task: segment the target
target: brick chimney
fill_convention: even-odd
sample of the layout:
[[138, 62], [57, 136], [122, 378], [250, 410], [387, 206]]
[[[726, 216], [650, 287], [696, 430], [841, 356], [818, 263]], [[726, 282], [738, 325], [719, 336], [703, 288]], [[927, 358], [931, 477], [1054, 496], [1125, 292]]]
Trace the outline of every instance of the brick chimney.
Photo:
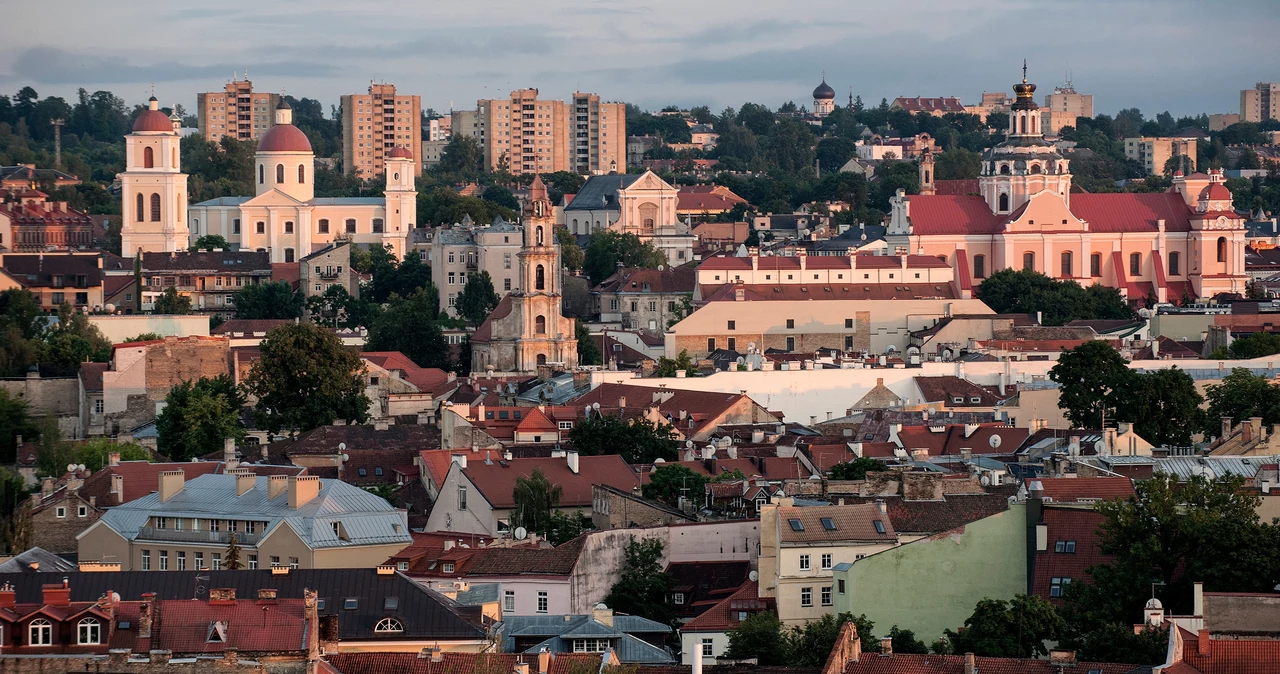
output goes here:
[[65, 607], [70, 605], [70, 591], [68, 579], [64, 577], [60, 584], [48, 584], [42, 585], [42, 602], [44, 605]]
[[151, 592], [141, 594], [142, 602], [139, 606], [138, 633], [138, 638], [150, 638], [152, 635], [152, 627], [156, 603], [156, 593]]
[[550, 651], [544, 648], [538, 652], [538, 670], [539, 674], [549, 674], [551, 666], [552, 655]]
[[235, 605], [236, 601], [236, 592], [235, 588], [210, 588], [209, 605]]
[[891, 637], [884, 637], [880, 639], [881, 655], [890, 656], [893, 654], [893, 642]]
[[970, 652], [964, 654], [964, 668], [963, 670], [964, 674], [977, 674], [977, 667], [974, 653]]
[[304, 616], [307, 633], [306, 642], [308, 646], [308, 669], [311, 669], [313, 664], [318, 662], [320, 657], [320, 633], [318, 609], [318, 591], [308, 588], [304, 588]]
[[1200, 629], [1198, 632], [1198, 638], [1197, 651], [1199, 656], [1209, 656], [1211, 648], [1210, 639], [1210, 633], [1208, 629]]
[[15, 607], [16, 603], [16, 592], [11, 584], [6, 582], [0, 589], [0, 609], [11, 609]]

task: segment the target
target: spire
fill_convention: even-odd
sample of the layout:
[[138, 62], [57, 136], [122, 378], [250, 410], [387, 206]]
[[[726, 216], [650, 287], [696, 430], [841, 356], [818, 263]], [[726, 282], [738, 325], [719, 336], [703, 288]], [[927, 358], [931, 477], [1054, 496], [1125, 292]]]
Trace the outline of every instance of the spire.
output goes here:
[[1036, 90], [1036, 85], [1027, 82], [1027, 66], [1024, 58], [1023, 69], [1023, 77], [1021, 83], [1016, 84], [1012, 87], [1016, 95], [1016, 99], [1012, 107], [1013, 110], [1028, 110], [1039, 109], [1034, 100], [1034, 94]]
[[1027, 76], [1026, 78], [1027, 70], [1027, 63], [1025, 57], [1024, 59], [1023, 65], [1022, 69], [1023, 73], [1022, 81], [1024, 84], [1027, 83]]

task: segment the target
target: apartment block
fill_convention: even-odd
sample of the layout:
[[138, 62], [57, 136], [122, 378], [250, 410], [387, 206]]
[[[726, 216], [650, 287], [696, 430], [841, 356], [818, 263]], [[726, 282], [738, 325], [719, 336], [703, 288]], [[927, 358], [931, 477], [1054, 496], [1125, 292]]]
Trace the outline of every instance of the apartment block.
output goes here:
[[603, 103], [596, 94], [577, 92], [567, 101], [540, 99], [538, 89], [514, 90], [508, 99], [479, 99], [476, 111], [455, 111], [450, 120], [452, 133], [470, 135], [479, 139], [484, 151], [485, 163], [489, 170], [505, 168], [513, 173], [542, 173], [571, 170], [581, 174], [600, 174], [612, 171], [625, 172], [626, 162], [625, 105], [620, 103]]
[[577, 92], [573, 96], [573, 129], [571, 134], [572, 160], [573, 169], [577, 174], [588, 175], [615, 172], [624, 173], [626, 163], [625, 103], [604, 103], [597, 94]]
[[1125, 138], [1125, 153], [1127, 158], [1137, 161], [1143, 165], [1149, 175], [1164, 175], [1166, 163], [1174, 156], [1184, 157], [1185, 165], [1181, 170], [1187, 174], [1193, 173], [1196, 167], [1197, 139], [1189, 137], [1138, 137], [1140, 138]]
[[428, 121], [426, 129], [427, 137], [425, 140], [432, 141], [446, 141], [451, 137], [452, 121], [452, 116], [432, 118]]
[[1042, 117], [1047, 109], [1048, 114], [1045, 118], [1043, 127], [1045, 135], [1056, 136], [1064, 126], [1075, 127], [1077, 117], [1093, 117], [1093, 95], [1077, 93], [1071, 84], [1059, 87], [1055, 87], [1054, 92], [1045, 96], [1045, 106], [1042, 110]]
[[1219, 114], [1209, 114], [1209, 131], [1220, 131], [1241, 121], [1241, 116], [1236, 113], [1221, 113]]
[[500, 298], [520, 288], [518, 254], [522, 247], [523, 231], [519, 226], [504, 222], [480, 226], [466, 222], [438, 229], [431, 251], [432, 282], [439, 290], [440, 310], [448, 312], [451, 317], [458, 317], [454, 306], [458, 293], [465, 287], [468, 275], [487, 271]]
[[223, 91], [197, 93], [198, 123], [199, 134], [209, 141], [219, 142], [225, 135], [241, 141], [258, 140], [274, 123], [274, 111], [281, 101], [280, 94], [254, 91], [252, 80], [233, 80], [226, 84]]
[[1240, 121], [1247, 122], [1260, 122], [1266, 120], [1280, 120], [1280, 82], [1265, 83], [1260, 81], [1253, 89], [1242, 90], [1240, 96]]
[[394, 84], [370, 84], [367, 94], [345, 95], [341, 97], [343, 136], [343, 159], [344, 173], [366, 179], [384, 174], [386, 153], [396, 147], [404, 147], [414, 154], [414, 174], [421, 173], [422, 165], [419, 155], [422, 141], [421, 114], [421, 96], [399, 95]]

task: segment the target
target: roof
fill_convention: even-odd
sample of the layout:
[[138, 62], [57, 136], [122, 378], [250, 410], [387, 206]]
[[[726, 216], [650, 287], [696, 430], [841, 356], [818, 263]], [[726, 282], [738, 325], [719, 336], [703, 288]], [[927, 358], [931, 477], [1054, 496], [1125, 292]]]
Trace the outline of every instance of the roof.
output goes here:
[[514, 576], [527, 575], [550, 576], [569, 576], [573, 571], [587, 541], [587, 535], [583, 534], [554, 548], [513, 547], [509, 548], [482, 548], [475, 550], [470, 560], [463, 571], [467, 577], [486, 576]]
[[511, 294], [506, 294], [501, 299], [494, 309], [485, 319], [477, 329], [470, 335], [470, 343], [488, 343], [492, 338], [492, 326], [493, 322], [505, 318], [511, 314], [512, 308]]
[[238, 319], [234, 318], [225, 321], [217, 327], [210, 331], [210, 335], [239, 335], [244, 334], [263, 335], [278, 327], [295, 324], [292, 319]]
[[290, 439], [279, 440], [270, 444], [267, 449], [273, 460], [291, 455], [318, 454], [339, 454], [339, 444], [346, 444], [344, 451], [350, 455], [364, 450], [389, 449], [420, 451], [423, 447], [440, 447], [440, 430], [433, 426], [410, 424], [393, 424], [381, 430], [373, 424], [350, 424], [321, 426]]
[[[90, 254], [64, 253], [5, 253], [0, 261], [5, 271], [17, 281], [29, 288], [38, 287], [54, 287], [54, 275], [65, 277], [59, 281], [68, 290], [73, 290], [78, 287], [94, 287], [100, 284], [103, 277], [99, 256]], [[73, 282], [76, 276], [86, 276], [84, 286]]]
[[[925, 655], [896, 653], [888, 656], [865, 652], [859, 660], [848, 662], [843, 674], [964, 674], [968, 671], [965, 666], [966, 656], [954, 655]], [[975, 672], [982, 674], [1062, 674], [1064, 668], [1047, 660], [1012, 658], [975, 657]], [[1136, 668], [1131, 664], [1077, 662], [1069, 671], [1079, 674], [1093, 673], [1100, 674], [1127, 674]]]
[[[1046, 549], [1036, 552], [1032, 585], [1033, 594], [1059, 604], [1062, 599], [1049, 595], [1053, 578], [1067, 578], [1074, 582], [1090, 582], [1091, 578], [1087, 572], [1089, 568], [1112, 561], [1114, 557], [1103, 553], [1100, 546], [1099, 528], [1106, 518], [1096, 510], [1073, 507], [1061, 508], [1045, 507], [1040, 524], [1045, 525], [1047, 534]], [[1057, 551], [1058, 541], [1064, 542], [1062, 552]], [[1072, 542], [1072, 552], [1067, 551], [1067, 542]]]
[[1008, 498], [1000, 494], [961, 494], [945, 496], [942, 501], [928, 501], [906, 500], [899, 496], [875, 497], [845, 497], [846, 503], [861, 501], [867, 503], [878, 498], [885, 503], [888, 516], [896, 532], [906, 534], [930, 534], [952, 530], [1007, 510], [1009, 506]]
[[1043, 489], [1043, 496], [1046, 501], [1059, 503], [1068, 502], [1088, 502], [1116, 498], [1123, 499], [1135, 494], [1132, 480], [1127, 477], [1077, 477], [1075, 478], [1037, 478], [1030, 483], [1029, 489], [1034, 490], [1036, 483]]
[[708, 212], [722, 212], [730, 210], [740, 203], [746, 203], [746, 200], [726, 188], [719, 186], [682, 186], [677, 194], [677, 211]]
[[[956, 376], [945, 375], [941, 376], [918, 376], [914, 378], [925, 402], [939, 402], [957, 406], [972, 406], [991, 407], [1000, 402], [1003, 398], [990, 389]], [[955, 398], [960, 398], [962, 402], [954, 402]], [[978, 401], [974, 402], [975, 397]]]
[[[150, 642], [152, 649], [161, 649], [181, 653], [221, 653], [230, 645], [241, 651], [261, 651], [302, 650], [307, 648], [306, 640], [307, 630], [302, 599], [289, 599], [261, 602], [255, 598], [244, 597], [232, 604], [224, 604], [177, 599], [158, 602], [159, 627]], [[225, 622], [226, 641], [209, 642], [208, 634], [211, 625], [214, 621]]]
[[[1106, 233], [1121, 232], [1154, 232], [1158, 230], [1158, 220], [1164, 220], [1166, 231], [1189, 231], [1191, 211], [1178, 193], [1073, 193], [1070, 198], [1070, 209], [1073, 215], [1089, 223], [1089, 231]], [[910, 222], [916, 235], [961, 234], [996, 234], [1002, 232], [1006, 221], [1014, 218], [1017, 213], [1005, 216], [995, 214], [981, 196], [942, 194], [914, 195], [910, 197]]]
[[206, 252], [190, 252], [185, 251], [170, 253], [142, 253], [142, 269], [144, 273], [164, 271], [185, 272], [207, 271], [221, 273], [256, 273], [269, 274], [271, 270], [270, 254], [266, 252], [238, 251]]
[[[436, 662], [432, 657], [422, 657], [418, 652], [366, 652], [362, 653], [336, 653], [325, 656], [328, 663], [342, 674], [386, 674], [391, 671], [400, 674], [511, 674], [518, 662], [529, 662], [529, 656], [515, 653], [478, 653], [444, 652], [439, 655], [440, 660]], [[576, 672], [597, 672], [600, 668], [603, 656], [599, 654], [583, 654], [553, 653], [548, 674], [572, 674]], [[537, 663], [535, 658], [530, 667], [531, 674], [537, 674]]]
[[124, 498], [125, 503], [136, 500], [157, 491], [159, 474], [164, 471], [182, 470], [187, 480], [221, 471], [224, 467], [224, 463], [206, 461], [192, 462], [153, 463], [141, 460], [120, 461], [117, 465], [110, 465], [89, 476], [78, 491], [82, 498], [96, 497], [96, 502], [103, 507], [117, 504], [117, 497], [112, 491], [112, 475], [118, 475], [123, 478]]
[[439, 368], [424, 368], [419, 366], [401, 352], [397, 351], [387, 352], [361, 352], [361, 358], [385, 369], [397, 372], [407, 381], [415, 386], [421, 392], [431, 392], [451, 380], [451, 374]]
[[965, 179], [935, 180], [934, 185], [935, 194], [956, 196], [973, 195], [979, 193], [979, 180], [975, 178], [973, 179]]
[[[174, 133], [174, 124], [169, 117], [155, 107], [151, 107], [136, 118], [132, 126], [132, 132], [163, 132]], [[153, 105], [155, 104], [153, 96]]]
[[[802, 267], [813, 270], [826, 269], [885, 269], [901, 268], [903, 256], [877, 255], [866, 253], [860, 253], [854, 256], [845, 255], [827, 256], [795, 256], [769, 255], [754, 257], [716, 256], [705, 260], [699, 265], [699, 269], [716, 270], [775, 270], [779, 271], [798, 270]], [[950, 268], [949, 264], [935, 256], [925, 255], [906, 255], [907, 269], [942, 268]]]
[[934, 112], [961, 113], [966, 112], [963, 105], [957, 97], [896, 97], [891, 106], [914, 112]]
[[104, 390], [103, 379], [103, 373], [109, 369], [110, 363], [85, 362], [81, 364], [80, 371], [80, 378], [86, 391], [91, 393], [96, 392], [101, 392]]
[[573, 402], [580, 407], [600, 403], [599, 413], [628, 417], [647, 414], [652, 405], [656, 404], [660, 414], [666, 417], [674, 424], [678, 424], [680, 432], [687, 436], [698, 434], [719, 419], [735, 405], [745, 398], [745, 394], [660, 388], [648, 386], [613, 383], [603, 383]]
[[291, 152], [312, 153], [312, 146], [304, 133], [293, 124], [274, 124], [262, 136], [257, 147], [257, 152]]
[[850, 282], [846, 285], [798, 284], [704, 284], [700, 291], [704, 302], [721, 302], [736, 301], [736, 292], [741, 288], [744, 301], [802, 301], [825, 300], [899, 300], [929, 298], [958, 299], [954, 287], [950, 282], [934, 283], [916, 283], [912, 285], [895, 285], [891, 283], [862, 283]]
[[672, 604], [673, 608], [681, 615], [696, 615], [736, 592], [744, 582], [748, 582], [751, 562], [743, 561], [714, 561], [676, 562], [668, 564], [665, 571], [671, 579], [670, 591], [684, 593], [684, 603], [680, 605]]
[[1009, 454], [1015, 452], [1029, 437], [1029, 429], [1015, 428], [996, 423], [978, 424], [954, 424], [934, 426], [904, 426], [898, 433], [898, 440], [902, 448], [909, 452], [915, 449], [927, 449], [929, 456], [952, 455], [961, 454], [965, 448], [976, 454]]
[[610, 293], [693, 293], [696, 285], [696, 267], [687, 264], [662, 270], [642, 268], [622, 268], [593, 288], [591, 292]]
[[[272, 499], [268, 499], [268, 477], [256, 476], [253, 488], [239, 496], [235, 496], [237, 475], [208, 474], [186, 481], [181, 490], [162, 503], [156, 492], [108, 510], [97, 522], [107, 526], [128, 540], [135, 540], [153, 513], [176, 517], [198, 517], [244, 515], [266, 520], [261, 538], [270, 537], [279, 527], [288, 527], [310, 548], [337, 548], [398, 543], [405, 545], [411, 542], [404, 513], [395, 509], [382, 498], [360, 488], [335, 480], [324, 480], [314, 477], [290, 478], [318, 481], [318, 495], [295, 509], [289, 507], [288, 489]], [[338, 523], [346, 530], [342, 539], [335, 533], [333, 525]]]
[[1184, 643], [1181, 663], [1194, 669], [1189, 670], [1171, 668], [1165, 671], [1186, 674], [1273, 674], [1280, 659], [1280, 639], [1251, 637], [1246, 635], [1205, 633], [1203, 637], [1205, 653], [1201, 655], [1200, 636], [1179, 628]]
[[590, 506], [592, 502], [592, 485], [598, 483], [629, 491], [639, 484], [639, 479], [619, 454], [578, 457], [579, 471], [575, 473], [569, 469], [568, 461], [563, 457], [500, 459], [489, 463], [471, 460], [462, 472], [494, 508], [511, 508], [515, 506], [513, 495], [517, 478], [529, 478], [537, 468], [550, 482], [562, 488], [560, 507]]
[[[897, 539], [892, 523], [876, 504], [853, 504], [840, 506], [780, 506], [778, 510], [779, 538], [783, 543], [802, 543], [848, 541], [896, 543]], [[879, 531], [873, 524], [878, 521], [882, 523], [884, 531]], [[830, 528], [827, 521], [835, 528]]]
[[773, 608], [774, 598], [763, 598], [758, 596], [758, 582], [747, 580], [731, 594], [718, 602], [690, 621], [681, 626], [681, 632], [722, 632], [735, 628], [739, 622], [737, 618], [740, 611], [752, 612]]
[[0, 573], [28, 573], [65, 572], [78, 570], [78, 565], [40, 547], [33, 547], [24, 551], [0, 564]]
[[644, 174], [606, 174], [592, 176], [583, 184], [570, 203], [564, 209], [565, 211], [586, 210], [619, 209], [618, 198], [617, 194], [620, 189], [624, 189], [640, 178]]

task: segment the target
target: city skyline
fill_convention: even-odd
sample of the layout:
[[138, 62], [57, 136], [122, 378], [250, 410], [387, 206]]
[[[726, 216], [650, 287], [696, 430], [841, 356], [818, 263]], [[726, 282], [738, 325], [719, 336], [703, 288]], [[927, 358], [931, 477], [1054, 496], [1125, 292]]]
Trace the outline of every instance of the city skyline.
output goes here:
[[[12, 25], [27, 26], [0, 50], [10, 67], [0, 72], [0, 90], [10, 94], [23, 86], [72, 99], [78, 87], [110, 90], [131, 105], [144, 102], [153, 87], [164, 105], [179, 103], [194, 113], [196, 93], [216, 88], [247, 69], [257, 88], [337, 104], [340, 96], [365, 90], [371, 80], [393, 83], [401, 90], [422, 96], [424, 110], [472, 109], [477, 99], [506, 96], [513, 89], [537, 87], [544, 97], [564, 99], [577, 89], [654, 110], [667, 105], [710, 105], [714, 111], [752, 101], [775, 107], [788, 100], [810, 107], [809, 93], [824, 73], [843, 104], [851, 89], [869, 105], [898, 96], [956, 96], [971, 104], [985, 91], [1009, 91], [1025, 57], [1040, 95], [1049, 93], [1072, 72], [1078, 91], [1093, 94], [1099, 114], [1137, 106], [1150, 117], [1163, 110], [1179, 115], [1236, 111], [1240, 89], [1277, 77], [1280, 45], [1267, 37], [1280, 32], [1280, 12], [1273, 4], [1254, 1], [1208, 18], [1196, 2], [1088, 2], [1050, 7], [1029, 3], [926, 3], [912, 16], [929, 18], [906, 25], [900, 10], [868, 3], [811, 2], [749, 9], [725, 1], [686, 6], [664, 1], [644, 3], [555, 1], [536, 13], [521, 13], [514, 3], [498, 3], [478, 21], [475, 11], [453, 6], [372, 4], [355, 9], [332, 2], [233, 3], [220, 10], [60, 3], [69, 11], [47, 12], [32, 6], [14, 7]], [[1160, 56], [1178, 44], [1192, 45], [1206, 35], [1232, 35], [1230, 55], [1189, 47], [1190, 57]], [[422, 26], [392, 34], [386, 26]]]

